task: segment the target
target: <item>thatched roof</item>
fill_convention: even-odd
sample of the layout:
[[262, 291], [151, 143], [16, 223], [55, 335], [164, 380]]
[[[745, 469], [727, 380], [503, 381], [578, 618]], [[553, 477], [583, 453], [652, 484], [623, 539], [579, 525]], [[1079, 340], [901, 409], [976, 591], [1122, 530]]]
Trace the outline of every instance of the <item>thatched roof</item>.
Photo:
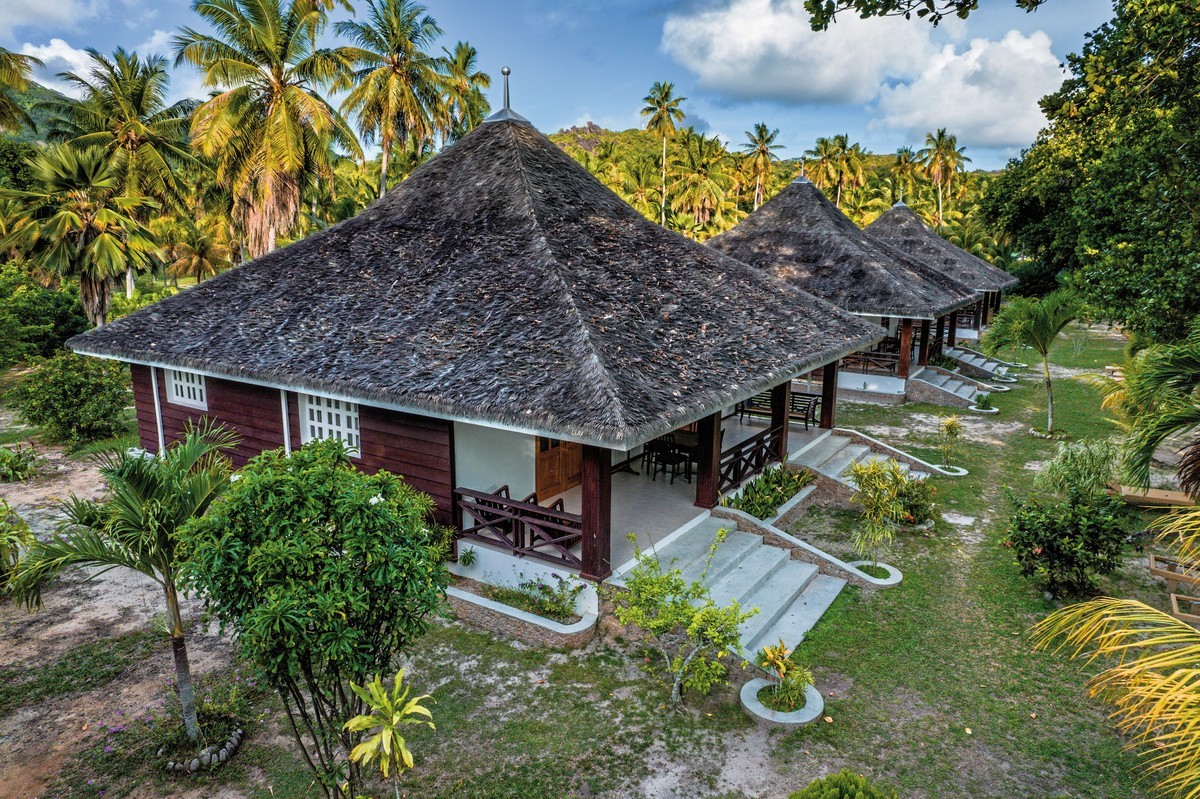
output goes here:
[[917, 214], [901, 201], [865, 228], [868, 235], [893, 247], [969, 287], [982, 291], [1002, 291], [1014, 287], [1018, 281], [1013, 276], [944, 239], [924, 223]]
[[801, 177], [728, 231], [709, 240], [708, 246], [773, 274], [852, 313], [870, 316], [889, 316], [932, 320], [950, 311], [977, 302], [976, 291], [866, 235], [809, 181]]
[[532, 126], [510, 119], [487, 122], [415, 172], [391, 193], [355, 217], [70, 341], [75, 351], [135, 362], [192, 368], [205, 373], [337, 396], [392, 408], [626, 449], [876, 341], [882, 331], [760, 272], [645, 220]]

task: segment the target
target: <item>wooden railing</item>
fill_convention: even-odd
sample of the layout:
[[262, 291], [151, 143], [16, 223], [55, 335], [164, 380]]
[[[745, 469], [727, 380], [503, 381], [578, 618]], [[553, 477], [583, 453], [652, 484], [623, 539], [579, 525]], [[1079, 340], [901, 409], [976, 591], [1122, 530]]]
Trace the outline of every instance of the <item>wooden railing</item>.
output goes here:
[[976, 323], [975, 306], [970, 306], [957, 311], [957, 329], [969, 329], [973, 330], [977, 327]]
[[895, 375], [898, 371], [900, 357], [898, 353], [878, 352], [855, 352], [843, 358], [841, 364], [842, 371], [857, 371], [862, 373], [885, 374]]
[[530, 502], [515, 500], [508, 497], [506, 487], [493, 494], [459, 487], [454, 491], [455, 501], [462, 518], [459, 540], [474, 540], [499, 546], [519, 557], [528, 557], [577, 569], [582, 568], [582, 560], [569, 549], [582, 541], [582, 516], [566, 512], [560, 507], [546, 507]]
[[721, 453], [718, 487], [719, 492], [723, 492], [740, 484], [748, 477], [761, 472], [769, 463], [778, 459], [778, 451], [779, 441], [783, 431], [783, 427], [775, 427], [763, 431], [725, 450]]

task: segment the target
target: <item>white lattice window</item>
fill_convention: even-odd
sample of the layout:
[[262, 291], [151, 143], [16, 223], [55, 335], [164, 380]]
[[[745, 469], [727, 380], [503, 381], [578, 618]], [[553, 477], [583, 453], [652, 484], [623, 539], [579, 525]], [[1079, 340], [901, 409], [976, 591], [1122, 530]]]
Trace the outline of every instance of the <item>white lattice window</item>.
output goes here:
[[200, 374], [183, 370], [167, 369], [167, 385], [168, 401], [172, 403], [207, 410], [205, 377]]
[[341, 441], [346, 445], [352, 456], [358, 457], [360, 452], [359, 413], [358, 404], [317, 395], [299, 394], [302, 426], [302, 444], [313, 440], [336, 439]]

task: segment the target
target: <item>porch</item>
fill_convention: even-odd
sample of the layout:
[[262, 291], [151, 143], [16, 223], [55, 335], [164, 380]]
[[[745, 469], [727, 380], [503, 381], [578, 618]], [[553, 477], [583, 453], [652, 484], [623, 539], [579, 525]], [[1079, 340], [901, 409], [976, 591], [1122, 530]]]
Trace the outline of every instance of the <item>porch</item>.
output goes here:
[[[637, 548], [647, 550], [718, 503], [720, 498], [767, 467], [825, 435], [833, 424], [832, 408], [837, 396], [811, 398], [785, 384], [770, 391], [766, 408], [752, 400], [741, 406], [710, 415], [663, 438], [681, 448], [673, 451], [686, 462], [686, 468], [664, 469], [654, 443], [625, 454], [598, 447], [582, 446], [579, 483], [551, 496], [521, 495], [505, 485], [481, 490], [461, 485], [454, 492], [460, 546], [476, 544], [602, 580], [614, 566], [627, 562]], [[784, 409], [789, 409], [791, 420], [785, 420]], [[523, 485], [514, 475], [513, 485]], [[636, 544], [626, 536], [636, 534]]]

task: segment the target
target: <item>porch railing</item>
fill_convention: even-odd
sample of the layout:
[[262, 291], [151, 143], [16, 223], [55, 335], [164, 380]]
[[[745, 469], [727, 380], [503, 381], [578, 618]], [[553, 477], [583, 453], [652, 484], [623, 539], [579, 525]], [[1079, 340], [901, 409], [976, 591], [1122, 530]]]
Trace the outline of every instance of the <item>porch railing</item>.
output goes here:
[[579, 569], [583, 566], [581, 559], [570, 551], [571, 547], [582, 542], [582, 516], [572, 513], [510, 498], [504, 489], [496, 493], [483, 492], [459, 487], [454, 493], [456, 504], [461, 514], [461, 529], [458, 540], [473, 540], [499, 546], [519, 557], [529, 557], [556, 565]]
[[747, 478], [762, 471], [770, 462], [778, 460], [778, 445], [784, 428], [780, 426], [765, 430], [723, 451], [721, 455], [718, 486], [718, 490], [722, 493], [740, 484]]
[[864, 373], [896, 375], [898, 371], [900, 357], [898, 353], [878, 352], [855, 352], [842, 358], [841, 367], [842, 371], [854, 371]]
[[969, 329], [973, 330], [977, 328], [976, 321], [975, 306], [971, 306], [967, 308], [960, 309], [956, 312], [957, 316], [957, 321], [956, 325], [957, 329]]

